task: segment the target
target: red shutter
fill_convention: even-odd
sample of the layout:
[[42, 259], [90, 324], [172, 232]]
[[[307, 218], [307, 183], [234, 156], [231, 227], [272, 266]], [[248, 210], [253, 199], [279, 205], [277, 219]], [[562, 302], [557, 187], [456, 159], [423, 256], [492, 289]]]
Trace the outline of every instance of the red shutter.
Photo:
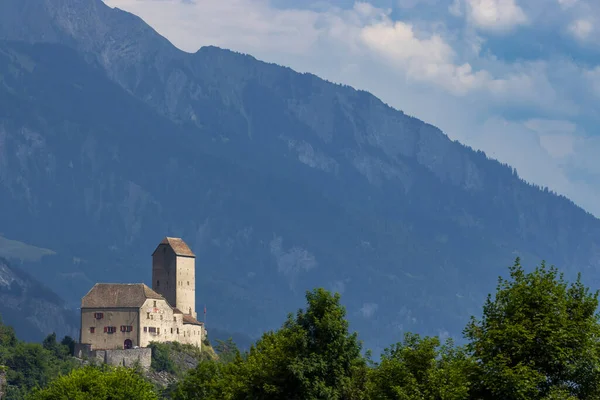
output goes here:
[[106, 325], [104, 328], [104, 332], [107, 333], [108, 332], [108, 328]]

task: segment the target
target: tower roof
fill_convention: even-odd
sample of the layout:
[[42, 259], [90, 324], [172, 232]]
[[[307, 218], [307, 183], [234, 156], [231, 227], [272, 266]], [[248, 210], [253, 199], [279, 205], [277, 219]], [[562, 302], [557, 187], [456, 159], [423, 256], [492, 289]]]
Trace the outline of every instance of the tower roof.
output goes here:
[[153, 254], [159, 249], [161, 245], [167, 245], [171, 247], [171, 248], [177, 256], [195, 257], [195, 254], [191, 250], [187, 244], [180, 238], [169, 237], [165, 237], [158, 246], [155, 250]]
[[141, 307], [147, 299], [165, 299], [160, 295], [146, 285], [142, 283], [132, 284], [121, 284], [97, 283], [92, 288], [82, 299], [81, 308], [134, 308]]

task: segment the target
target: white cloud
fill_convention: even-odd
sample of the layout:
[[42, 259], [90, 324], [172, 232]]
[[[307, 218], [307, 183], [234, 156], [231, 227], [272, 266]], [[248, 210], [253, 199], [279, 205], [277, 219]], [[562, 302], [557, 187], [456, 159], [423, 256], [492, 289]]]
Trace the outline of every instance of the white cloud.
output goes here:
[[564, 158], [575, 155], [576, 132], [577, 126], [570, 121], [558, 120], [553, 120], [533, 119], [525, 122], [525, 126], [529, 129], [537, 133], [542, 148], [550, 156], [554, 158]]
[[528, 19], [523, 10], [517, 5], [515, 0], [466, 0], [467, 7], [469, 18], [476, 26], [484, 30], [493, 31], [504, 31], [509, 30], [519, 25], [527, 24]]
[[451, 15], [458, 17], [462, 16], [464, 12], [463, 9], [463, 4], [462, 0], [454, 0], [448, 8], [449, 11]]
[[578, 19], [574, 21], [569, 25], [569, 32], [573, 35], [580, 40], [584, 40], [588, 38], [594, 30], [594, 25], [590, 20], [586, 19]]
[[600, 66], [598, 66], [593, 69], [584, 72], [585, 77], [589, 83], [593, 92], [596, 96], [600, 97]]
[[578, 0], [557, 0], [559, 4], [563, 9], [567, 9], [573, 7], [576, 3], [577, 5]]
[[434, 34], [425, 38], [418, 38], [412, 25], [398, 21], [394, 22], [388, 20], [376, 24], [364, 27], [361, 33], [361, 38], [366, 45], [393, 62], [394, 66], [404, 68], [407, 76], [416, 80], [434, 82], [457, 94], [463, 94], [473, 89], [480, 88], [492, 79], [487, 71], [474, 71], [470, 64], [466, 63], [458, 65], [453, 62], [456, 56], [454, 50], [444, 40], [440, 35]]
[[359, 313], [365, 318], [370, 318], [374, 315], [378, 308], [378, 304], [374, 303], [364, 303], [362, 307], [359, 309]]
[[[580, 117], [600, 117], [590, 93], [600, 96], [600, 67], [586, 71], [565, 57], [520, 61], [502, 61], [495, 56], [477, 32], [502, 32], [529, 22], [534, 30], [548, 4], [545, 0], [527, 3], [527, 14], [512, 0], [455, 0], [449, 11], [466, 16], [466, 26], [451, 28], [440, 22], [410, 17], [411, 8], [403, 8], [403, 21], [393, 20], [391, 11], [360, 1], [348, 10], [322, 3], [319, 8], [299, 9], [279, 9], [271, 7], [268, 0], [205, 0], [185, 4], [179, 0], [106, 0], [107, 4], [138, 14], [181, 49], [194, 52], [202, 45], [215, 45], [251, 54], [259, 59], [288, 66], [302, 72], [308, 71], [326, 79], [369, 91], [391, 105], [441, 128], [452, 138], [484, 151], [503, 162], [513, 164], [526, 179], [550, 187], [600, 215], [600, 207], [595, 200], [600, 194], [596, 182], [574, 181], [573, 168], [600, 169], [597, 159], [600, 145], [575, 127]], [[552, 4], [563, 17], [541, 21], [555, 23], [558, 29], [564, 27], [565, 19], [558, 0]], [[518, 121], [509, 121], [506, 111], [520, 116]], [[579, 0], [572, 8], [579, 13], [585, 2]]]

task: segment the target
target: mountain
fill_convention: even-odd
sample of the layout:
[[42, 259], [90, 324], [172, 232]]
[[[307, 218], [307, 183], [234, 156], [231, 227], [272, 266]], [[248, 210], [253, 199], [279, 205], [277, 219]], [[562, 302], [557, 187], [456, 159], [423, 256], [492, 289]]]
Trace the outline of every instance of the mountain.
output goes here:
[[6, 259], [0, 258], [0, 315], [3, 323], [13, 326], [17, 335], [24, 340], [40, 342], [47, 335], [55, 331], [60, 338], [68, 335], [72, 337], [78, 337], [78, 318], [72, 310], [68, 310], [60, 297], [23, 271], [16, 267], [10, 265]]
[[23, 261], [22, 267], [76, 307], [94, 282], [149, 282], [151, 253], [164, 235], [182, 236], [197, 254], [197, 309], [207, 304], [207, 326], [256, 336], [279, 323], [286, 314], [303, 305], [304, 290], [318, 286], [341, 292], [353, 328], [359, 331], [367, 346], [376, 350], [398, 340], [404, 330], [458, 336], [469, 315], [479, 314], [484, 298], [517, 255], [532, 264], [544, 259], [559, 266], [570, 278], [582, 270], [587, 284], [598, 287], [600, 259], [600, 221], [563, 197], [522, 181], [513, 169], [450, 139], [438, 129], [383, 103], [373, 95], [223, 49], [207, 46], [192, 54], [181, 52], [137, 17], [94, 0], [4, 0], [0, 5], [0, 200], [0, 225], [4, 237], [53, 251], [39, 260]]

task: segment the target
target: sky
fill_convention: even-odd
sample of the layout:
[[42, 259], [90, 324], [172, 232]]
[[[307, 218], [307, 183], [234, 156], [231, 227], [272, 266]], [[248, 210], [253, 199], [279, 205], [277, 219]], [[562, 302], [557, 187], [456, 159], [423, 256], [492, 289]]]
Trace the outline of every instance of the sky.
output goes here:
[[600, 111], [600, 41], [594, 39], [600, 34], [600, 0], [375, 0], [367, 1], [335, 0], [105, 0], [106, 4], [137, 14], [181, 50], [193, 52], [206, 45], [213, 45], [252, 55], [261, 60], [288, 66], [299, 72], [310, 72], [330, 81], [369, 91], [391, 106], [438, 127], [452, 139], [485, 152], [490, 157], [515, 167], [522, 178], [566, 196], [591, 213], [600, 217]]

